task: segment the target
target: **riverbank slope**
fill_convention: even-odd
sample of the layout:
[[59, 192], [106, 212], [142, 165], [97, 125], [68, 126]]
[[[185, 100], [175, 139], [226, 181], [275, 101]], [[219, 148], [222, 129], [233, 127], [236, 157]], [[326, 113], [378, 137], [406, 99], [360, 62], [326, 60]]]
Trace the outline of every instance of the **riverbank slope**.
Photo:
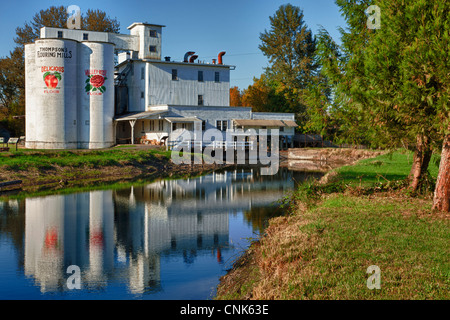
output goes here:
[[76, 187], [109, 183], [121, 182], [139, 179], [153, 179], [163, 177], [179, 177], [204, 173], [218, 168], [218, 166], [210, 165], [176, 165], [171, 162], [171, 152], [160, 148], [144, 148], [117, 147], [109, 149], [93, 150], [20, 150], [0, 154], [0, 182], [16, 180], [21, 180], [21, 190], [25, 192], [38, 192], [42, 190], [55, 190]]
[[[398, 152], [361, 161], [356, 164], [337, 169], [320, 183], [311, 183], [301, 186], [298, 191], [285, 199], [284, 204], [290, 208], [290, 214], [272, 219], [260, 240], [253, 243], [243, 256], [238, 259], [231, 270], [222, 278], [217, 289], [216, 299], [276, 299], [280, 300], [303, 299], [450, 299], [450, 254], [448, 244], [450, 240], [450, 215], [431, 212], [431, 186], [425, 186], [421, 195], [412, 195], [407, 192], [405, 180], [409, 172], [412, 156], [407, 152]], [[369, 289], [367, 281], [371, 275], [366, 272], [370, 266], [377, 266], [380, 271], [380, 289]], [[432, 161], [429, 169], [432, 179], [437, 173], [436, 161]]]

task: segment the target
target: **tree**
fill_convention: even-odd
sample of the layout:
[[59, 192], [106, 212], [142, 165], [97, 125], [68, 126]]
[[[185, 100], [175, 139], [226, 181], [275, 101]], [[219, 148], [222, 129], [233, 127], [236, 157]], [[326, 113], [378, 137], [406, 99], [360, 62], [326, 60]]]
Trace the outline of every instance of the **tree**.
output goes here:
[[[0, 102], [3, 106], [0, 111], [0, 120], [4, 120], [14, 135], [23, 135], [25, 130], [23, 120], [14, 119], [14, 116], [19, 116], [24, 115], [25, 109], [24, 45], [27, 43], [31, 43], [40, 36], [40, 28], [44, 26], [51, 27], [66, 28], [68, 15], [65, 6], [53, 6], [45, 10], [41, 10], [35, 14], [30, 22], [26, 22], [23, 27], [16, 27], [16, 36], [14, 40], [17, 45], [10, 53], [9, 57], [0, 58]], [[119, 22], [115, 19], [110, 18], [103, 12], [99, 10], [88, 10], [85, 15], [82, 15], [82, 27], [86, 30], [111, 32], [118, 33], [120, 29]]]
[[336, 0], [348, 24], [348, 31], [341, 29], [342, 45], [339, 49], [341, 54], [336, 54], [332, 43], [325, 32], [321, 32], [318, 48], [325, 73], [333, 83], [337, 99], [346, 108], [345, 113], [356, 116], [357, 121], [349, 122], [357, 127], [362, 124], [369, 128], [370, 138], [380, 145], [395, 146], [413, 146], [414, 159], [410, 175], [410, 188], [416, 191], [427, 170], [433, 144], [438, 143], [441, 137], [437, 136], [441, 122], [439, 116], [448, 100], [448, 88], [444, 88], [449, 76], [438, 69], [448, 70], [448, 55], [444, 58], [448, 36], [448, 23], [444, 6], [436, 1], [410, 1], [396, 2], [381, 0], [374, 2], [379, 6], [382, 17], [381, 28], [374, 30], [368, 29], [364, 12], [371, 3], [366, 1]]
[[242, 98], [241, 93], [238, 87], [236, 86], [230, 88], [230, 106], [242, 106]]
[[252, 107], [254, 111], [259, 112], [288, 112], [287, 109], [288, 109], [286, 100], [284, 95], [277, 90], [276, 83], [268, 79], [266, 75], [262, 74], [260, 78], [254, 78], [254, 83], [244, 90], [242, 94], [242, 105]]
[[82, 19], [81, 24], [82, 29], [92, 31], [108, 32], [115, 33], [119, 33], [120, 29], [120, 25], [116, 18], [113, 19], [106, 15], [106, 13], [98, 9], [96, 10], [88, 9], [85, 15], [82, 15]]
[[318, 67], [315, 58], [315, 39], [303, 20], [303, 13], [301, 9], [288, 3], [287, 5], [282, 5], [270, 19], [271, 29], [260, 34], [261, 45], [258, 47], [269, 60], [270, 66], [266, 68], [265, 75], [274, 85], [277, 94], [282, 94], [286, 103], [283, 105], [284, 109], [279, 108], [278, 112], [294, 112], [300, 117], [304, 117], [306, 110], [304, 95]]

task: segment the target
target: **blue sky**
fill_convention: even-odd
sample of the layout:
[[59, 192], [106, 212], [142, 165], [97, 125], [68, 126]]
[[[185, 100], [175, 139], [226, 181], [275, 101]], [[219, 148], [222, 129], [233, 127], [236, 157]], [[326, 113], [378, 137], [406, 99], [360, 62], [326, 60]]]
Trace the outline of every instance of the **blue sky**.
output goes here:
[[0, 57], [7, 56], [15, 45], [14, 40], [16, 26], [22, 26], [27, 21], [31, 20], [34, 14], [53, 5], [78, 5], [83, 13], [88, 9], [99, 9], [105, 11], [109, 16], [117, 18], [120, 23], [122, 33], [129, 34], [127, 27], [134, 22], [146, 22], [165, 25], [163, 30], [162, 57], [169, 56], [174, 60], [182, 60], [185, 52], [190, 51], [195, 51], [199, 60], [211, 61], [220, 51], [227, 51], [223, 59], [225, 64], [235, 65], [236, 69], [231, 72], [231, 86], [238, 86], [241, 90], [253, 83], [253, 77], [259, 77], [268, 63], [266, 58], [258, 48], [260, 44], [259, 34], [270, 28], [270, 18], [282, 4], [290, 3], [303, 9], [305, 22], [312, 31], [316, 33], [320, 25], [327, 29], [335, 39], [339, 40], [338, 26], [345, 27], [345, 22], [333, 0], [304, 0], [298, 1], [262, 0], [197, 0], [193, 1], [179, 0], [150, 0], [142, 1], [132, 0], [118, 1], [114, 0], [104, 1], [100, 0], [94, 1], [77, 0], [61, 1], [33, 1], [29, 0], [9, 1], [1, 0], [1, 14], [0, 25], [2, 32], [0, 36]]

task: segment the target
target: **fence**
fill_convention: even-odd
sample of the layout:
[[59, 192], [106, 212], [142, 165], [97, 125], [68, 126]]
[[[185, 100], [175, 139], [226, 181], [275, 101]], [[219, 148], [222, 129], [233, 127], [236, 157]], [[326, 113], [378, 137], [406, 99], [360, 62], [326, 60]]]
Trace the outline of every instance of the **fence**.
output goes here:
[[217, 149], [221, 149], [228, 150], [226, 149], [239, 150], [237, 149], [243, 150], [247, 148], [253, 151], [254, 145], [254, 141], [213, 141], [209, 143], [203, 143], [203, 141], [184, 140], [182, 141], [168, 141], [167, 145], [169, 150], [171, 150], [174, 148], [180, 149], [182, 148], [191, 149], [195, 148], [202, 149], [208, 147], [212, 148], [213, 150]]

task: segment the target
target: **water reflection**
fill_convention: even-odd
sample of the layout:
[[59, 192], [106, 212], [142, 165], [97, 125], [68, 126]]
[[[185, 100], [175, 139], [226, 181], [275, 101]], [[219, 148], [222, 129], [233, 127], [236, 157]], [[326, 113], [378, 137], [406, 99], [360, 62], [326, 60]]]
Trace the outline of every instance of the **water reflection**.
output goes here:
[[[283, 169], [275, 176], [260, 176], [258, 171], [240, 169], [213, 173], [207, 176], [183, 180], [161, 180], [141, 186], [115, 190], [107, 190], [32, 198], [19, 201], [0, 202], [0, 235], [11, 239], [18, 256], [18, 270], [23, 269], [24, 276], [32, 280], [42, 293], [69, 293], [66, 283], [69, 276], [66, 272], [68, 265], [78, 265], [81, 270], [81, 281], [86, 299], [91, 292], [103, 292], [113, 283], [125, 283], [127, 292], [134, 294], [156, 293], [164, 291], [164, 281], [170, 281], [170, 277], [163, 275], [162, 259], [167, 258], [181, 259], [184, 265], [193, 265], [200, 256], [205, 256], [201, 263], [221, 265], [235, 248], [230, 240], [230, 229], [240, 227], [230, 223], [230, 217], [241, 214], [244, 222], [254, 231], [260, 231], [268, 216], [274, 213], [273, 204], [294, 187], [295, 183], [303, 180], [312, 174], [293, 172]], [[202, 275], [188, 274], [190, 283]], [[0, 246], [7, 246], [2, 242]]]

